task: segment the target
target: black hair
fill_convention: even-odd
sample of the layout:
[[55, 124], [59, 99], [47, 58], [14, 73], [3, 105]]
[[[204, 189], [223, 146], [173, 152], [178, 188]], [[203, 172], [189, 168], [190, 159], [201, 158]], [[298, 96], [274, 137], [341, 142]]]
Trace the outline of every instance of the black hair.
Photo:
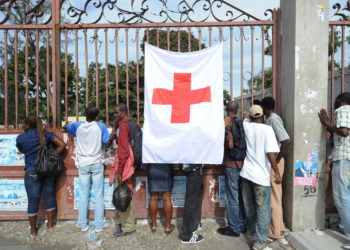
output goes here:
[[261, 101], [258, 99], [254, 99], [253, 104], [254, 105], [260, 105], [261, 107]]
[[45, 143], [45, 130], [43, 127], [42, 121], [40, 117], [36, 116], [29, 116], [31, 117], [26, 117], [23, 122], [29, 126], [29, 128], [34, 129], [36, 129], [38, 133], [40, 144], [40, 145], [44, 145]]
[[123, 103], [120, 103], [116, 105], [116, 109], [117, 107], [121, 113], [122, 112], [126, 114], [128, 114], [128, 109], [127, 105]]
[[99, 114], [99, 109], [93, 106], [89, 106], [88, 108], [87, 106], [85, 113], [87, 120], [94, 121]]
[[350, 94], [349, 92], [345, 92], [343, 93], [338, 95], [336, 98], [335, 102], [336, 102], [340, 105], [341, 103], [346, 105], [350, 105]]
[[275, 108], [275, 100], [271, 97], [266, 97], [262, 99], [260, 106], [261, 106], [266, 109], [269, 110], [274, 110]]

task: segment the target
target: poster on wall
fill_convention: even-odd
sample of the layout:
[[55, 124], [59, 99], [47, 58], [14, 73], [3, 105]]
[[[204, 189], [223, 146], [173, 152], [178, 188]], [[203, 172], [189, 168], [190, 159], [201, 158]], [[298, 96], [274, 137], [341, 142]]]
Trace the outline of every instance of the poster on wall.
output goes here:
[[225, 176], [218, 176], [219, 182], [219, 207], [224, 207], [226, 206], [225, 199], [226, 196], [225, 191]]
[[[115, 208], [112, 203], [112, 194], [113, 196], [114, 185], [110, 186], [109, 185], [109, 180], [108, 178], [104, 178], [104, 201], [105, 209], [108, 210], [114, 210]], [[77, 210], [79, 205], [80, 190], [79, 187], [79, 178], [74, 178], [74, 209]], [[93, 210], [95, 209], [94, 192], [94, 191], [92, 187], [89, 198], [89, 203], [88, 208]]]
[[0, 179], [0, 211], [26, 211], [27, 209], [28, 204], [26, 192], [24, 184], [24, 180], [18, 180]]
[[[172, 193], [171, 196], [173, 207], [184, 207], [185, 198], [186, 186], [186, 177], [184, 176], [174, 176]], [[147, 183], [146, 181], [146, 195], [147, 193], [146, 205], [147, 209], [149, 206], [150, 194]], [[163, 202], [160, 194], [160, 196], [158, 202], [158, 207], [161, 208], [163, 207]]]
[[316, 152], [311, 152], [313, 153], [308, 153], [306, 157], [306, 160], [301, 161], [296, 161], [295, 166], [295, 170], [294, 185], [305, 186], [314, 186], [316, 185], [316, 181], [318, 166], [318, 153]]
[[23, 166], [25, 165], [24, 160], [24, 155], [22, 154], [18, 154], [18, 151], [16, 145], [16, 139], [18, 135], [19, 134], [1, 134], [0, 137], [0, 166]]

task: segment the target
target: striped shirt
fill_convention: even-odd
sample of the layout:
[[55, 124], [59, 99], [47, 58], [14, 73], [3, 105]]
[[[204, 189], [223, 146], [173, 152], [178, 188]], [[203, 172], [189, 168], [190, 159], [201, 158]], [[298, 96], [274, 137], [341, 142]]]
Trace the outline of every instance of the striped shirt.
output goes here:
[[[334, 132], [333, 136], [334, 142], [334, 146], [332, 154], [333, 161], [342, 160], [350, 160], [350, 136], [344, 137]], [[334, 125], [337, 129], [342, 127], [350, 129], [350, 105], [344, 105], [335, 110]]]

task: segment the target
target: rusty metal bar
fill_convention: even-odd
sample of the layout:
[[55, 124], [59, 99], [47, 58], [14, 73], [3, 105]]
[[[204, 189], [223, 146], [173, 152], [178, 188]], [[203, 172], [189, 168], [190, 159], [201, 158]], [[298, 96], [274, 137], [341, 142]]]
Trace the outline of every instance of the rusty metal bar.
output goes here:
[[223, 34], [222, 27], [219, 27], [219, 41], [222, 42], [223, 40]]
[[5, 114], [4, 123], [6, 130], [8, 127], [8, 31], [6, 30], [4, 30], [4, 42], [5, 40], [4, 47], [4, 69], [4, 98], [5, 106], [4, 104], [5, 110]]
[[108, 31], [109, 30], [105, 29], [105, 64], [105, 99], [106, 117], [106, 121], [107, 127], [109, 124], [109, 114], [108, 105], [109, 101], [108, 88]]
[[39, 64], [40, 60], [39, 55], [39, 30], [36, 30], [36, 61], [35, 59], [36, 67], [36, 114], [38, 117], [39, 113]]
[[156, 36], [157, 46], [159, 49], [159, 29], [156, 29]]
[[149, 30], [147, 27], [146, 34], [146, 40], [148, 44], [149, 42]]
[[202, 35], [202, 31], [200, 27], [198, 29], [198, 36], [199, 46], [199, 50], [201, 50], [201, 47], [202, 43], [201, 45]]
[[49, 30], [47, 30], [47, 41], [46, 58], [46, 100], [47, 104], [46, 106], [47, 112], [46, 117], [47, 115], [47, 122], [49, 125], [50, 121], [50, 56], [49, 52], [50, 44], [49, 34]]
[[191, 29], [189, 26], [188, 31], [188, 52], [191, 52]]
[[167, 28], [167, 49], [169, 52], [170, 48], [170, 28]]
[[[118, 29], [115, 29], [115, 35], [116, 51], [116, 67], [115, 72], [116, 70], [115, 74], [117, 75], [115, 75], [116, 79], [116, 104], [120, 103], [119, 102], [119, 70], [118, 53]], [[148, 38], [148, 29], [147, 31], [147, 40]], [[148, 43], [148, 40], [147, 41]]]
[[233, 97], [233, 27], [230, 27], [230, 92], [231, 100], [235, 99]]
[[125, 52], [126, 54], [125, 53], [126, 59], [126, 104], [129, 109], [129, 70], [128, 66], [129, 68], [128, 48], [129, 44], [127, 43], [129, 42], [128, 39], [129, 39], [128, 36], [128, 29], [125, 29], [126, 48]]
[[181, 40], [181, 35], [180, 28], [178, 28], [177, 34], [178, 42], [177, 40], [178, 46], [178, 52], [181, 52], [180, 42]]
[[99, 105], [99, 81], [98, 58], [98, 42], [97, 29], [94, 29], [95, 48], [95, 90], [96, 106], [98, 109]]
[[332, 42], [331, 51], [331, 89], [330, 93], [331, 97], [331, 116], [333, 120], [334, 104], [334, 63], [334, 53], [335, 35], [335, 27], [333, 26], [331, 26], [331, 44]]
[[64, 96], [65, 112], [65, 124], [68, 124], [68, 88], [68, 30], [66, 29], [64, 30], [65, 38], [65, 92]]
[[241, 58], [241, 73], [240, 71], [241, 77], [241, 106], [240, 104], [241, 112], [241, 118], [243, 118], [244, 104], [244, 69], [244, 30], [243, 25], [240, 29], [241, 48], [240, 54]]
[[[140, 123], [140, 92], [139, 94], [140, 90], [139, 73], [139, 29], [137, 29], [136, 32], [136, 82], [137, 80], [136, 84], [137, 90], [136, 88], [137, 106], [137, 121], [139, 125]], [[169, 49], [169, 29], [167, 35], [168, 47], [168, 51]]]
[[262, 41], [262, 52], [261, 50], [262, 56], [262, 98], [266, 97], [265, 96], [265, 67], [264, 63], [265, 57], [265, 39], [264, 30], [264, 26], [262, 26], [261, 29], [262, 35], [261, 33], [262, 39], [261, 37]]
[[[277, 47], [276, 40], [278, 32], [276, 29], [276, 25], [272, 27], [272, 96], [276, 101], [277, 93], [277, 88], [276, 90], [277, 84]], [[277, 14], [275, 10], [273, 12], [273, 20], [277, 21]]]
[[254, 26], [251, 26], [251, 103], [253, 106], [254, 100]]
[[51, 24], [52, 32], [52, 70], [53, 100], [53, 105], [52, 109], [53, 121], [53, 126], [60, 128], [61, 126], [61, 67], [61, 59], [60, 36], [60, 32], [61, 26], [60, 28], [61, 5], [60, 0], [53, 0], [51, 5], [52, 21], [52, 26]]
[[212, 44], [212, 28], [210, 25], [209, 30], [209, 46], [213, 45]]
[[84, 39], [85, 57], [85, 67], [86, 71], [85, 88], [86, 88], [85, 99], [86, 105], [84, 106], [88, 107], [89, 103], [89, 72], [88, 57], [88, 53], [87, 36], [87, 30], [85, 29], [83, 30], [84, 34]]
[[[93, 28], [126, 28], [130, 29], [135, 28], [133, 29], [140, 28], [147, 28], [170, 27], [202, 27], [225, 26], [251, 26], [272, 25], [276, 24], [272, 21], [233, 21], [235, 22], [229, 21], [223, 22], [177, 22], [155, 23], [139, 23], [133, 24], [111, 23], [106, 23], [84, 24], [61, 24], [62, 28], [72, 29]], [[21, 25], [8, 25], [11, 29], [16, 28], [20, 28], [22, 29]], [[41, 28], [48, 28], [45, 25]]]
[[75, 109], [76, 121], [79, 121], [79, 91], [78, 93], [79, 85], [79, 67], [78, 42], [78, 30], [75, 30]]
[[28, 57], [29, 59], [28, 52], [28, 30], [25, 30], [25, 107], [26, 117], [28, 117], [29, 113], [28, 96], [29, 92], [29, 88], [28, 71]]
[[15, 128], [18, 129], [18, 30], [15, 30]]
[[345, 92], [344, 91], [344, 59], [345, 55], [344, 46], [344, 40], [345, 40], [344, 36], [345, 30], [345, 26], [341, 26], [342, 32], [341, 50], [341, 93]]

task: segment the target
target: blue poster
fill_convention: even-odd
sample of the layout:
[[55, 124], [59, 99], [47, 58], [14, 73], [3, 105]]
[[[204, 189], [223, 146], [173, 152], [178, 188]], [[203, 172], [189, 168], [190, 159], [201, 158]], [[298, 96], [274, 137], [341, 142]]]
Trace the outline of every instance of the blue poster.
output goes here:
[[24, 155], [22, 154], [17, 154], [19, 153], [16, 146], [16, 139], [18, 135], [19, 134], [1, 134], [0, 137], [0, 166], [23, 166], [25, 165], [24, 160]]
[[[115, 208], [112, 203], [112, 198], [114, 187], [114, 185], [110, 186], [109, 185], [109, 180], [108, 178], [104, 178], [104, 201], [105, 209], [108, 210], [114, 210]], [[80, 194], [79, 185], [79, 178], [74, 178], [74, 209], [77, 210], [78, 208]], [[94, 191], [92, 187], [89, 199], [89, 203], [88, 208], [90, 209], [94, 209], [95, 205], [94, 198]]]
[[0, 179], [0, 211], [26, 211], [28, 205], [27, 196], [24, 184], [24, 180], [18, 180]]

